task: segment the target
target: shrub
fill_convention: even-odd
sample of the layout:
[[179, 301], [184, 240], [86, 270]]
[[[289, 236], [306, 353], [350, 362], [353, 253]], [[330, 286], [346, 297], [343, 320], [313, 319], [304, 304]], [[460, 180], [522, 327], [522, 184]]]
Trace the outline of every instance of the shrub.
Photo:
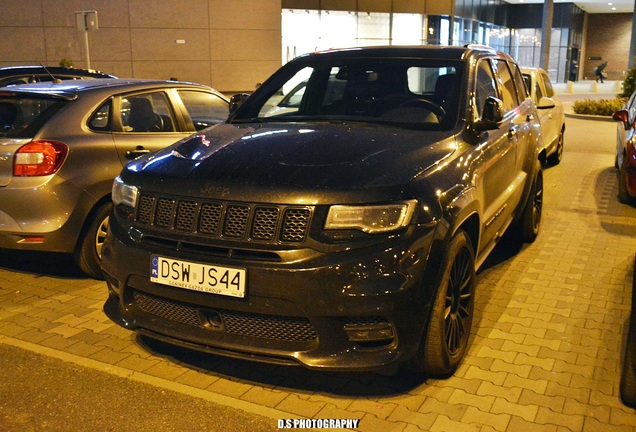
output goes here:
[[575, 101], [573, 104], [573, 111], [578, 114], [596, 115], [603, 116], [612, 116], [615, 111], [621, 110], [626, 100], [625, 98], [616, 98], [614, 99], [608, 99], [592, 100], [588, 99], [580, 101]]
[[[618, 94], [619, 97], [629, 98], [634, 91], [636, 91], [636, 67], [632, 67], [634, 68], [629, 69], [627, 73], [626, 77], [623, 83], [623, 89], [622, 93]], [[636, 57], [634, 61], [636, 65]]]
[[62, 67], [73, 67], [74, 65], [72, 60], [67, 58], [64, 58], [60, 60], [59, 65]]

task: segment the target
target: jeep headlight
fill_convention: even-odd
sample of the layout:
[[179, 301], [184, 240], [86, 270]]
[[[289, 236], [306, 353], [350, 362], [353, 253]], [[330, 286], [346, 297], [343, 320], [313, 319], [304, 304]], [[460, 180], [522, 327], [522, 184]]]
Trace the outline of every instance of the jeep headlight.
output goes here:
[[134, 209], [137, 201], [138, 193], [138, 188], [135, 186], [129, 185], [123, 182], [119, 176], [114, 179], [112, 190], [112, 202], [116, 205], [123, 205], [127, 206]]
[[325, 229], [357, 229], [369, 234], [389, 232], [406, 227], [410, 223], [417, 205], [417, 200], [410, 200], [401, 202], [382, 205], [361, 205], [357, 206], [339, 205], [330, 206], [325, 225]]

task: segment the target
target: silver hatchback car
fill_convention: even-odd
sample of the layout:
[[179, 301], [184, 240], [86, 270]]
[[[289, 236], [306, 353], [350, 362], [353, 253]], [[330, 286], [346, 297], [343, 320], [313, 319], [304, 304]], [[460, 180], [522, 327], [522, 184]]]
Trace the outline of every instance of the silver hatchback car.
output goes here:
[[228, 100], [210, 87], [198, 84], [151, 80], [96, 79], [48, 83], [29, 84], [0, 88], [0, 248], [73, 253], [80, 268], [90, 276], [101, 278], [101, 247], [107, 232], [112, 181], [127, 162], [141, 155], [160, 149], [211, 125], [223, 122], [228, 115]]

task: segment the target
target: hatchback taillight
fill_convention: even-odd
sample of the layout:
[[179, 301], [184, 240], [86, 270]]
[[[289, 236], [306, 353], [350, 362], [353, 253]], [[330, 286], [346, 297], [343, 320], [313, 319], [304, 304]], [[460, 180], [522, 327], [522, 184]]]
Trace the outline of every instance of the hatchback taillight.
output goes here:
[[65, 144], [55, 141], [32, 141], [19, 148], [15, 154], [14, 159], [14, 176], [43, 176], [53, 174], [60, 168], [68, 153], [68, 148]]

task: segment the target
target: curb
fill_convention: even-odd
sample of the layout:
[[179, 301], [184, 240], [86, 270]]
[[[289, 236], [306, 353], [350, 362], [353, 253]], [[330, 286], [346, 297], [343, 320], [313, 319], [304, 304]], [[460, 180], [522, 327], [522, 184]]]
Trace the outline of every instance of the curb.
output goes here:
[[591, 115], [571, 113], [565, 112], [565, 117], [578, 119], [585, 120], [599, 121], [614, 122], [615, 120], [610, 116]]

